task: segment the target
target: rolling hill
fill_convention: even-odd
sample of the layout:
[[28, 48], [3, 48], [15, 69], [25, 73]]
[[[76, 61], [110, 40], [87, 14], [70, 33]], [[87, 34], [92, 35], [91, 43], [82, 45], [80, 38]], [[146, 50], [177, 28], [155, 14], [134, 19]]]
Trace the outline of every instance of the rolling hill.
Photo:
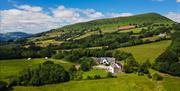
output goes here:
[[0, 33], [0, 41], [3, 41], [14, 40], [22, 38], [26, 38], [31, 36], [33, 34], [29, 34], [22, 32], [10, 32], [6, 33], [2, 33], [4, 34]]
[[97, 30], [97, 28], [100, 28], [102, 32], [102, 33], [111, 32], [117, 31], [117, 28], [121, 26], [132, 25], [138, 25], [159, 24], [170, 24], [175, 22], [159, 14], [155, 13], [148, 13], [144, 14], [141, 14], [132, 16], [124, 17], [109, 18], [105, 19], [92, 20], [92, 21], [78, 23], [70, 25], [65, 26], [60, 28], [50, 30], [50, 31], [45, 32], [34, 35], [31, 39], [32, 40], [47, 40], [52, 39], [63, 36], [63, 39], [65, 34], [67, 35], [65, 37], [66, 39], [71, 38], [85, 36], [85, 37], [93, 34], [97, 34], [98, 32], [94, 30]]

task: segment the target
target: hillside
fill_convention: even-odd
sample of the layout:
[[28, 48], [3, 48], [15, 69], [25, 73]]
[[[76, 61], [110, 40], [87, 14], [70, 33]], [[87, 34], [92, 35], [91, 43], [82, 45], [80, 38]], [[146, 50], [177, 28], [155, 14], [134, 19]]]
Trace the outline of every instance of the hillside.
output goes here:
[[[74, 39], [74, 38], [78, 39], [95, 34], [98, 34], [101, 29], [102, 34], [103, 33], [109, 33], [117, 31], [117, 29], [118, 27], [130, 25], [141, 26], [141, 27], [153, 24], [170, 24], [174, 23], [173, 21], [159, 14], [155, 13], [146, 13], [148, 14], [143, 14], [131, 16], [125, 17], [110, 18], [104, 19], [95, 20], [87, 22], [83, 22], [70, 25], [65, 26], [60, 28], [50, 30], [50, 31], [45, 32], [34, 35], [35, 36], [31, 38], [30, 41], [35, 41], [38, 43], [43, 43], [48, 44], [46, 40], [56, 40], [60, 38], [67, 39]], [[54, 41], [52, 41], [57, 43], [55, 44], [59, 44], [59, 41]]]
[[14, 40], [22, 38], [30, 37], [32, 34], [28, 34], [23, 32], [7, 32], [9, 33], [5, 33], [1, 34], [0, 32], [0, 41], [3, 41]]
[[64, 26], [64, 27], [49, 31], [51, 32], [58, 31], [63, 31], [61, 30], [68, 32], [73, 31], [71, 30], [75, 30], [79, 31], [85, 28], [99, 27], [102, 28], [105, 26], [109, 27], [113, 27], [114, 25], [114, 27], [126, 25], [132, 24], [136, 24], [151, 23], [172, 23], [173, 21], [165, 17], [160, 15], [161, 14], [153, 13], [146, 13], [148, 14], [133, 15], [135, 16], [123, 17], [112, 18], [104, 19], [94, 20], [92, 21], [79, 23], [71, 25]]

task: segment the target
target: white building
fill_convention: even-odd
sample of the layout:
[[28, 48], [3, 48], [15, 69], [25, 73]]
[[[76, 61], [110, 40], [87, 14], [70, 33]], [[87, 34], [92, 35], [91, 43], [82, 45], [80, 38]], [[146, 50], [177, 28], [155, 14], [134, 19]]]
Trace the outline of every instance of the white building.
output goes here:
[[110, 64], [108, 65], [112, 64], [115, 64], [115, 58], [111, 57], [104, 57], [96, 58], [98, 57], [93, 57], [93, 59], [97, 62], [95, 63], [102, 64]]
[[162, 37], [166, 37], [166, 36], [165, 32], [164, 34], [161, 33], [157, 36]]

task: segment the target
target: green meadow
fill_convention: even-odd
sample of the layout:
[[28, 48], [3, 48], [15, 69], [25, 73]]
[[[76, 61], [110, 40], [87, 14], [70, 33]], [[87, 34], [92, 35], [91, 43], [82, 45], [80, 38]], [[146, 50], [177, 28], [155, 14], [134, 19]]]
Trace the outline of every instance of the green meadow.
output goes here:
[[[16, 75], [21, 71], [26, 68], [29, 68], [37, 65], [46, 61], [46, 60], [42, 58], [37, 58], [39, 59], [26, 60], [28, 59], [21, 59], [5, 60], [0, 60], [0, 79], [7, 79], [12, 76]], [[56, 63], [60, 64], [66, 68], [67, 68], [71, 65], [73, 64], [60, 60], [50, 59], [47, 60], [50, 60]]]
[[100, 75], [102, 78], [107, 76], [107, 71], [103, 69], [93, 69], [87, 72], [84, 72], [83, 75], [83, 79], [86, 79], [88, 75], [89, 76], [93, 78], [95, 75]]
[[127, 47], [116, 49], [119, 50], [127, 52], [132, 53], [135, 58], [138, 62], [143, 62], [147, 60], [150, 60], [148, 61], [153, 62], [159, 55], [165, 51], [168, 46], [170, 46], [171, 42], [171, 40], [166, 40], [158, 42], [157, 42], [146, 44], [139, 45], [135, 46]]
[[64, 83], [47, 85], [37, 87], [27, 86], [17, 86], [13, 88], [13, 91], [177, 91], [180, 89], [179, 84], [180, 86], [180, 78], [173, 77], [169, 76], [164, 77], [163, 81], [155, 81], [150, 79], [145, 76], [139, 76], [136, 74], [119, 74], [117, 78], [100, 79], [96, 80], [90, 80], [72, 81]]

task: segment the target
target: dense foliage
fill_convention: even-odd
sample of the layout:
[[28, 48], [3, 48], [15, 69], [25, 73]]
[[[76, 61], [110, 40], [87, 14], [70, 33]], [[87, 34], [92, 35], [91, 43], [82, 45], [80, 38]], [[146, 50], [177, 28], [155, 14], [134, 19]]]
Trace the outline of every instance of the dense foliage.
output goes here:
[[51, 57], [55, 52], [51, 47], [51, 45], [46, 48], [42, 48], [38, 46], [37, 46], [34, 44], [30, 44], [30, 46], [26, 48], [26, 47], [21, 46], [5, 47], [0, 47], [0, 52], [1, 56], [0, 54], [0, 59], [7, 59], [22, 58], [31, 58], [46, 57]]
[[136, 61], [133, 56], [132, 56], [128, 58], [124, 61], [124, 65], [123, 68], [124, 72], [128, 73], [137, 72], [139, 65]]
[[3, 91], [7, 90], [7, 86], [6, 88], [7, 84], [7, 83], [3, 81], [0, 81], [0, 90]]
[[91, 67], [94, 66], [96, 64], [92, 58], [84, 57], [83, 58], [82, 57], [80, 61], [81, 61], [80, 69], [84, 71], [88, 71], [93, 68]]
[[180, 76], [180, 65], [179, 61], [180, 53], [180, 24], [175, 24], [173, 27], [174, 31], [175, 30], [172, 36], [172, 41], [173, 41], [170, 47], [156, 59], [154, 66], [154, 68], [162, 72], [165, 72], [173, 75]]
[[53, 56], [53, 58], [59, 59], [63, 59], [63, 58], [68, 61], [77, 63], [81, 63], [81, 58], [86, 57], [113, 57], [117, 59], [119, 61], [120, 61], [129, 57], [129, 56], [133, 56], [129, 53], [119, 51], [115, 51], [113, 52], [112, 50], [98, 49], [74, 49], [76, 50], [61, 51]]
[[58, 64], [54, 64], [54, 63], [50, 61], [47, 61], [42, 64], [38, 65], [38, 67], [26, 69], [20, 73], [18, 77], [13, 78], [10, 84], [13, 85], [33, 85], [37, 86], [47, 84], [57, 83], [61, 82], [65, 82], [70, 80], [70, 76], [68, 72], [66, 71], [65, 70], [62, 66]]

